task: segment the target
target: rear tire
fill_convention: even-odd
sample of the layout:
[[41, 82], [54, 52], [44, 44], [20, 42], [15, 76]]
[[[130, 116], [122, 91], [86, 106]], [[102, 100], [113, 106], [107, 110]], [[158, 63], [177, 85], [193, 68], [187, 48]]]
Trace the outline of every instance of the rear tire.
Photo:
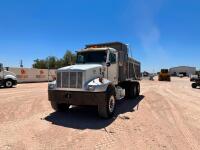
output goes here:
[[115, 88], [114, 87], [110, 87], [107, 89], [105, 103], [101, 104], [98, 105], [98, 113], [100, 117], [105, 118], [111, 118], [113, 115], [115, 111], [116, 105], [115, 90]]
[[131, 99], [135, 98], [137, 94], [137, 88], [136, 84], [131, 84], [131, 86], [129, 88], [130, 93], [128, 94], [130, 94], [129, 97]]
[[70, 105], [63, 103], [59, 103], [52, 101], [51, 100], [51, 105], [54, 110], [56, 111], [63, 112], [69, 110], [69, 107]]
[[192, 83], [192, 88], [196, 88], [197, 86], [197, 84], [196, 83]]
[[9, 79], [5, 81], [4, 86], [4, 87], [9, 88], [13, 87], [13, 81]]

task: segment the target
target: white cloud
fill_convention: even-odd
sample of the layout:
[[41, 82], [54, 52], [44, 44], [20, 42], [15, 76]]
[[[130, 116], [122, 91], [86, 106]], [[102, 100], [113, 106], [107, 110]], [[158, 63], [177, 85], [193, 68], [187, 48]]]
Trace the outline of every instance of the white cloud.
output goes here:
[[167, 51], [162, 45], [160, 41], [161, 35], [159, 27], [156, 22], [156, 18], [161, 8], [164, 1], [165, 0], [137, 0], [133, 2], [132, 7], [133, 5], [132, 12], [132, 19], [135, 27], [136, 27], [134, 31], [139, 39], [141, 45], [145, 54], [145, 58], [148, 63], [151, 64], [152, 68], [148, 68], [149, 70], [153, 70], [154, 69], [158, 70], [162, 67], [165, 67], [169, 59], [169, 57]]

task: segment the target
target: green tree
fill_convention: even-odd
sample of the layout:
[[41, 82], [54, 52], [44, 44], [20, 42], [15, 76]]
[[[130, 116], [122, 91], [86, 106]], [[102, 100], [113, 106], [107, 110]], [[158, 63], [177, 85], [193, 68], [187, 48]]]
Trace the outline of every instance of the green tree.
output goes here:
[[56, 68], [57, 58], [54, 56], [51, 56], [47, 57], [45, 61], [48, 69], [48, 65], [50, 69], [58, 69]]
[[76, 55], [74, 54], [69, 50], [68, 49], [64, 55], [63, 60], [63, 64], [64, 66], [68, 66], [74, 64], [75, 64], [76, 60]]
[[37, 60], [34, 60], [33, 68], [43, 69], [47, 69], [47, 66], [46, 61], [41, 59], [42, 60], [39, 59], [35, 59]]
[[62, 67], [67, 66], [74, 64], [75, 64], [76, 60], [76, 54], [73, 53], [69, 50], [67, 50], [64, 55], [63, 58], [59, 59], [54, 56], [50, 56], [45, 59], [38, 59], [34, 60], [34, 62], [32, 66], [33, 68], [42, 69], [47, 69], [49, 66], [49, 69], [57, 69]]
[[63, 63], [63, 59], [58, 59], [56, 62], [56, 69], [60, 68], [64, 66]]

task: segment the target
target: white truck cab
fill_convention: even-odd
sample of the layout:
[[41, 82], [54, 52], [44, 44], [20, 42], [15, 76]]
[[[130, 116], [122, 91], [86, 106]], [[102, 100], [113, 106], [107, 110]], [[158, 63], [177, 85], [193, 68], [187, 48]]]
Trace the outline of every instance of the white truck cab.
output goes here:
[[0, 63], [0, 86], [3, 86], [7, 88], [10, 88], [16, 85], [17, 85], [17, 79], [15, 74], [9, 71], [5, 70], [2, 63]]
[[136, 77], [140, 75], [140, 63], [128, 57], [128, 50], [127, 45], [119, 42], [110, 43], [98, 44], [94, 46], [90, 45], [83, 49], [77, 53], [77, 60], [75, 65], [64, 67], [57, 70], [57, 77], [55, 82], [49, 83], [49, 87], [48, 91], [49, 99], [53, 108], [57, 111], [64, 110], [68, 109], [70, 105], [93, 105], [98, 106], [98, 111], [100, 116], [106, 118], [111, 117], [115, 110], [116, 105], [116, 101], [125, 97], [129, 99], [139, 96], [140, 90], [140, 85], [136, 78]]

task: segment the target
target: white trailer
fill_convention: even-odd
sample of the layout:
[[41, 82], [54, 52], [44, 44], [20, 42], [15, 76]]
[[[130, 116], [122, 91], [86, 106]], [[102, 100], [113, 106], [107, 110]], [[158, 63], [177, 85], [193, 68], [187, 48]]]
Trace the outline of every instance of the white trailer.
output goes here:
[[52, 106], [56, 111], [60, 111], [67, 110], [70, 105], [93, 105], [98, 106], [98, 111], [100, 116], [106, 118], [111, 117], [115, 111], [116, 105], [116, 101], [123, 98], [132, 99], [140, 95], [140, 85], [139, 81], [140, 75], [140, 63], [132, 58], [128, 57], [128, 49], [127, 45], [119, 42], [113, 42], [111, 43], [107, 43], [87, 45], [84, 49], [77, 53], [77, 61], [75, 65], [64, 67], [57, 70], [57, 80], [53, 82], [49, 83], [49, 91], [48, 89], [49, 100]]
[[56, 76], [56, 69], [49, 69], [51, 70], [46, 69], [42, 69], [28, 68], [20, 68], [10, 67], [6, 69], [9, 70], [11, 72], [15, 73], [18, 81], [18, 83], [22, 83], [39, 82], [44, 82], [51, 81], [55, 80]]

